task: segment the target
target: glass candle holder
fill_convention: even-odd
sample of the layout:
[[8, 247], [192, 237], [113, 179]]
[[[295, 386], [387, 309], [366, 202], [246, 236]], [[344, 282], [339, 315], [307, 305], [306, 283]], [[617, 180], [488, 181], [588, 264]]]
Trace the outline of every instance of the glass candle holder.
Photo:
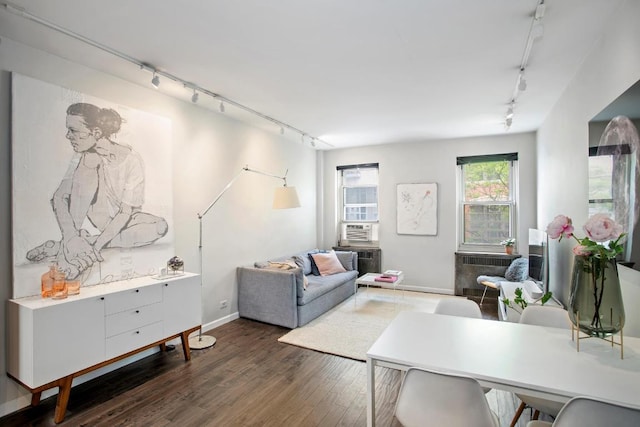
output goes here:
[[76, 295], [80, 293], [80, 288], [81, 284], [80, 280], [68, 280], [66, 281], [67, 291], [68, 295]]
[[52, 299], [62, 299], [67, 298], [68, 294], [67, 283], [65, 279], [65, 274], [62, 272], [56, 272], [54, 275], [53, 287], [52, 292]]

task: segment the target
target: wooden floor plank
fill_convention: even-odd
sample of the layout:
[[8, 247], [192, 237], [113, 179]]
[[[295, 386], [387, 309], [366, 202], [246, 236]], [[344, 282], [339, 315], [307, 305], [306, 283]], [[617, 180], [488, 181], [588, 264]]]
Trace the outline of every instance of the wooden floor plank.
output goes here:
[[[209, 349], [193, 351], [191, 362], [185, 362], [180, 351], [174, 350], [155, 354], [103, 376], [73, 388], [65, 421], [60, 426], [229, 426], [366, 426], [366, 365], [362, 362], [322, 353], [276, 342], [288, 329], [239, 318], [212, 331], [217, 339], [216, 345]], [[393, 413], [401, 379], [400, 371], [376, 367], [377, 423], [382, 426], [398, 426]], [[42, 401], [38, 407], [29, 407], [0, 419], [1, 426], [53, 426], [55, 396]], [[503, 425], [508, 425], [519, 402], [512, 394], [494, 390], [486, 396]], [[517, 425], [524, 426], [529, 416], [528, 410]]]

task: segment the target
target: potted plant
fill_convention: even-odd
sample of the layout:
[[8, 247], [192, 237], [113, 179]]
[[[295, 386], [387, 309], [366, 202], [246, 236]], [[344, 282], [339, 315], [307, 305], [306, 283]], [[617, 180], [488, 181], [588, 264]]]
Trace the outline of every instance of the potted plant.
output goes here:
[[505, 252], [510, 255], [514, 253], [513, 252], [515, 245], [516, 239], [514, 238], [507, 238], [499, 243], [505, 247]]

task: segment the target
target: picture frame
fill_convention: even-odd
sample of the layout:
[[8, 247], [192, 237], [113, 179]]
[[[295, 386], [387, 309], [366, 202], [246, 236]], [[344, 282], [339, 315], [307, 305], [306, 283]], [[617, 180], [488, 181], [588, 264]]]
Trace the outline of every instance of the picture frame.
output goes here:
[[438, 188], [437, 183], [406, 183], [397, 185], [397, 234], [416, 235], [437, 235], [438, 215], [437, 216], [438, 200]]

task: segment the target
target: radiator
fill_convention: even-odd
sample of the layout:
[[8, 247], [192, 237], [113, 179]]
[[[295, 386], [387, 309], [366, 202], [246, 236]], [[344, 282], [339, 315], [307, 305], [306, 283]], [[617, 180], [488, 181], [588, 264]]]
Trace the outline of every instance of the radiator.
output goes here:
[[517, 258], [521, 255], [493, 254], [459, 252], [455, 252], [455, 295], [473, 295], [479, 291], [483, 291], [484, 287], [477, 284], [477, 277], [480, 275], [503, 276], [507, 268], [511, 263], [513, 259]]

